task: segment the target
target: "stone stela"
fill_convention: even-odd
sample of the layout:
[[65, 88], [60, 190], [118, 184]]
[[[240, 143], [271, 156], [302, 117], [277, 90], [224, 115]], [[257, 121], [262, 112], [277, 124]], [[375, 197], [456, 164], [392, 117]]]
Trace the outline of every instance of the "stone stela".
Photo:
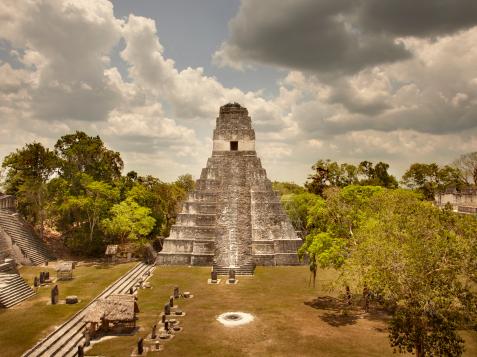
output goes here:
[[178, 216], [176, 224], [172, 226], [170, 236], [165, 239], [163, 250], [158, 255], [156, 264], [173, 265], [213, 265], [216, 272], [221, 275], [227, 275], [230, 269], [234, 269], [237, 275], [252, 274], [256, 265], [299, 265], [297, 250], [303, 242], [297, 236], [287, 216], [282, 208], [278, 194], [274, 192], [255, 150], [255, 133], [247, 109], [236, 103], [221, 106], [213, 136], [213, 149], [212, 154], [196, 183], [195, 189], [183, 204], [182, 211]]
[[58, 304], [59, 296], [59, 292], [58, 285], [55, 285], [51, 290], [51, 304], [53, 305]]

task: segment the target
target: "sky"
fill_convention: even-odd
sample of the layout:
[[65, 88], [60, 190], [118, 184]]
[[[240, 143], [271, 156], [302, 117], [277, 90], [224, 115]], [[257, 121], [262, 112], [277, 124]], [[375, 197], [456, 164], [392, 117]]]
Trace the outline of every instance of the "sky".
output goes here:
[[101, 137], [109, 148], [120, 152], [125, 164], [125, 172], [135, 170], [141, 175], [153, 175], [169, 182], [186, 172], [198, 177], [212, 151], [212, 132], [220, 106], [230, 102], [237, 102], [248, 108], [256, 133], [257, 152], [271, 180], [290, 181], [303, 184], [317, 159], [328, 159], [357, 164], [363, 160], [389, 162], [391, 172], [399, 178], [413, 162], [450, 163], [462, 154], [477, 150], [477, 2], [473, 0], [223, 0], [118, 0], [2, 0], [0, 4], [0, 158], [34, 140], [52, 148], [58, 137], [79, 130]]

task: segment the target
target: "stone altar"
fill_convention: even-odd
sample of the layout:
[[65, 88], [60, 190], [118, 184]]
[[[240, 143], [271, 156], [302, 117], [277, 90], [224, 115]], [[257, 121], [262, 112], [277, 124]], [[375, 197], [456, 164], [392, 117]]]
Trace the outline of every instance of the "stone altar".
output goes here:
[[213, 149], [212, 154], [196, 183], [195, 189], [189, 196], [177, 218], [176, 224], [172, 226], [170, 236], [165, 239], [163, 249], [158, 255], [156, 263], [168, 265], [213, 265], [218, 274], [227, 275], [229, 269], [234, 269], [237, 275], [252, 274], [256, 265], [299, 265], [297, 250], [303, 242], [297, 236], [286, 214], [282, 209], [278, 194], [273, 191], [271, 182], [268, 178], [255, 151], [255, 134], [247, 109], [237, 103], [222, 105], [213, 135]]

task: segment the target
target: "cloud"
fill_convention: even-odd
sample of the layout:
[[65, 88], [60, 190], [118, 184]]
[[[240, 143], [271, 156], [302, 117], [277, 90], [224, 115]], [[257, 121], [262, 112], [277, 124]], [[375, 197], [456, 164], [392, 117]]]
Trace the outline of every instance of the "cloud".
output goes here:
[[477, 6], [474, 0], [423, 0], [419, 1], [405, 0], [377, 0], [365, 1], [343, 0], [289, 0], [277, 2], [272, 0], [255, 1], [251, 0], [242, 0], [239, 12], [229, 23], [230, 36], [214, 54], [215, 63], [242, 69], [258, 63], [317, 73], [325, 77], [356, 73], [365, 68], [412, 58], [412, 53], [401, 40], [402, 37], [411, 36], [419, 37], [438, 36], [469, 28], [477, 24]]
[[271, 64], [286, 68], [325, 73], [352, 73], [369, 66], [409, 58], [410, 54], [402, 44], [385, 35], [377, 33], [364, 34], [350, 24], [347, 17], [354, 6], [352, 1], [345, 0], [307, 1], [283, 1], [279, 3], [269, 0], [257, 2], [249, 0], [243, 0], [238, 14], [230, 23], [230, 37], [214, 55], [214, 59], [218, 64], [241, 68], [245, 65], [257, 63]]
[[472, 0], [422, 0], [418, 1], [410, 0], [368, 0], [361, 3], [357, 11], [359, 18], [359, 23], [365, 31], [376, 32], [385, 32], [394, 36], [408, 36], [423, 37], [440, 36], [453, 33], [460, 30], [464, 30], [477, 25], [477, 3]]
[[122, 21], [114, 17], [112, 4], [107, 1], [61, 1], [57, 0], [29, 2], [27, 3], [8, 0], [3, 4], [5, 27], [4, 38], [8, 40], [17, 48], [21, 48], [25, 55], [18, 58], [28, 67], [33, 68], [32, 79], [34, 86], [29, 87], [32, 115], [46, 120], [69, 119], [92, 121], [103, 120], [106, 115], [119, 101], [120, 95], [110, 88], [104, 75], [105, 66], [104, 59], [119, 39]]
[[0, 157], [35, 139], [51, 147], [60, 135], [78, 130], [101, 136], [108, 146], [122, 153], [127, 169], [171, 180], [186, 172], [198, 175], [211, 151], [211, 136], [220, 105], [236, 101], [248, 108], [256, 131], [257, 151], [272, 179], [291, 180], [302, 183], [314, 162], [321, 158], [358, 163], [364, 159], [389, 162], [394, 173], [402, 172], [414, 161], [449, 162], [464, 152], [474, 151], [477, 143], [477, 31], [473, 18], [474, 5], [468, 4], [468, 14], [447, 1], [424, 1], [414, 4], [413, 17], [393, 16], [397, 12], [406, 13], [411, 6], [406, 0], [399, 2], [382, 1], [387, 7], [376, 1], [309, 1], [259, 2], [243, 1], [239, 12], [231, 23], [231, 35], [214, 58], [244, 68], [255, 63], [266, 63], [293, 69], [284, 73], [274, 88], [247, 92], [235, 87], [227, 87], [201, 67], [178, 69], [173, 59], [167, 57], [153, 19], [132, 15], [120, 20], [114, 16], [112, 4], [107, 1], [75, 1], [63, 0], [20, 2], [8, 0], [0, 3], [1, 39], [9, 53], [8, 62], [0, 62], [0, 131]]

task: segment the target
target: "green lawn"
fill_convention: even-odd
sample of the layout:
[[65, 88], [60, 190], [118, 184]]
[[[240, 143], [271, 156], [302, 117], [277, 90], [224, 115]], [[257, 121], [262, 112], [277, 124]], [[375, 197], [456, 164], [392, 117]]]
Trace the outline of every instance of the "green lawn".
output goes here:
[[[152, 288], [140, 291], [138, 301], [141, 311], [138, 322], [140, 329], [136, 335], [110, 338], [96, 344], [86, 354], [109, 356], [129, 356], [139, 337], [145, 337], [154, 323], [159, 320], [159, 315], [175, 284], [194, 294], [194, 298], [189, 300], [179, 299], [179, 306], [186, 312], [186, 316], [179, 318], [184, 328], [175, 338], [166, 342], [163, 352], [147, 355], [189, 356], [396, 356], [388, 344], [384, 313], [377, 311], [365, 315], [359, 308], [343, 315], [341, 307], [327, 290], [323, 290], [324, 283], [333, 278], [333, 272], [320, 271], [317, 290], [307, 287], [309, 273], [307, 267], [297, 267], [257, 268], [255, 277], [240, 277], [237, 285], [215, 285], [208, 285], [209, 268], [192, 267], [157, 267], [151, 280]], [[217, 315], [229, 311], [240, 311], [252, 313], [256, 317], [253, 322], [242, 327], [226, 328], [216, 321]], [[467, 342], [467, 356], [477, 355], [477, 334], [465, 332]], [[328, 297], [316, 300], [317, 296]]]
[[[114, 266], [110, 265], [80, 265], [74, 271], [74, 280], [58, 282], [60, 299], [64, 299], [68, 295], [77, 295], [81, 302], [75, 305], [49, 305], [51, 287], [41, 287], [38, 294], [23, 302], [9, 309], [0, 309], [0, 336], [1, 356], [18, 356], [35, 344], [37, 340], [46, 335], [63, 322], [70, 316], [83, 307], [109, 285], [133, 267], [137, 263], [128, 263]], [[41, 271], [50, 271], [50, 276], [55, 277], [56, 273], [52, 267], [22, 267], [20, 273], [29, 284], [33, 284], [33, 277]]]

